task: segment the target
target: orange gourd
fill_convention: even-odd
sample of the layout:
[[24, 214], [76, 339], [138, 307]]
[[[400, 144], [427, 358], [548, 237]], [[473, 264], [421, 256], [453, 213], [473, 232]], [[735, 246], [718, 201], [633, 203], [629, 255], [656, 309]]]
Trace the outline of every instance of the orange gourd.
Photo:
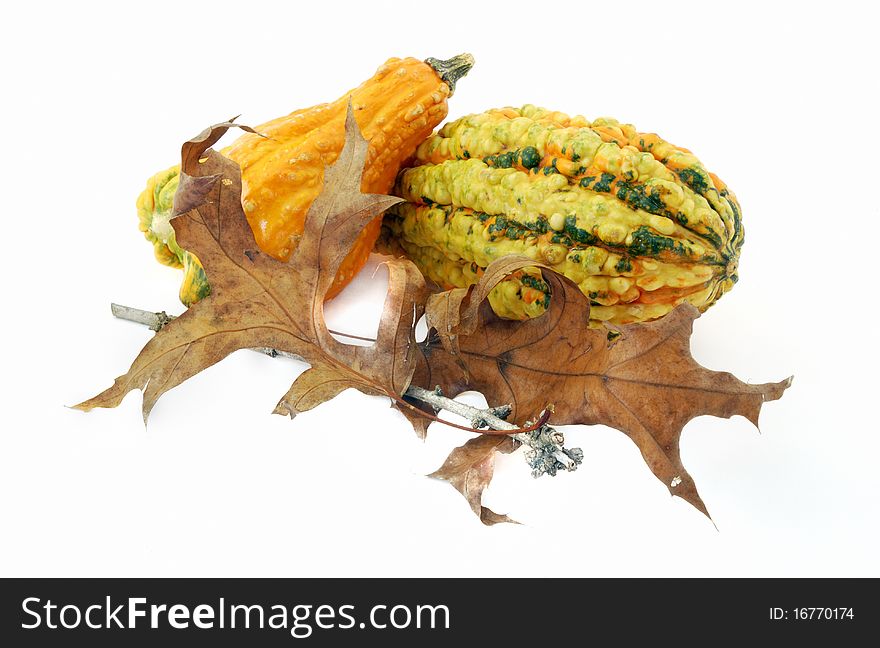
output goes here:
[[[344, 123], [348, 101], [351, 100], [357, 123], [370, 145], [361, 188], [365, 193], [388, 193], [403, 162], [412, 156], [418, 146], [447, 115], [447, 99], [453, 92], [455, 82], [473, 66], [473, 58], [466, 53], [447, 60], [388, 59], [370, 79], [333, 102], [299, 110], [255, 127], [263, 137], [245, 133], [222, 152], [242, 166], [242, 205], [260, 249], [282, 261], [288, 260], [301, 235], [307, 210], [321, 190], [324, 168], [334, 162], [344, 143]], [[195, 257], [177, 246], [169, 219], [180, 168], [174, 167], [153, 176], [138, 200], [140, 228], [155, 247], [157, 258], [165, 264], [185, 267], [185, 277], [180, 293], [181, 301], [188, 305], [210, 293], [209, 280]], [[365, 228], [342, 264], [327, 297], [334, 297], [364, 265], [380, 232], [381, 218], [376, 219]]]

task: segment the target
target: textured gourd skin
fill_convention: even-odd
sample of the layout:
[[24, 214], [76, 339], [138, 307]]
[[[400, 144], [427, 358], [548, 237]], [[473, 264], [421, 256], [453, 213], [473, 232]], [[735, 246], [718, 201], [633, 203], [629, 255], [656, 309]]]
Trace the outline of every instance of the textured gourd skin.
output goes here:
[[[548, 265], [575, 281], [592, 302], [591, 319], [619, 324], [655, 319], [685, 301], [704, 311], [736, 282], [738, 257], [743, 240], [740, 208], [733, 194], [688, 151], [611, 119], [588, 120], [527, 105], [521, 108], [503, 108], [461, 118], [448, 124], [418, 147], [413, 167], [401, 172], [393, 192], [407, 200], [386, 212], [380, 250], [411, 257], [426, 276], [444, 287], [463, 287], [476, 283], [490, 261], [509, 254], [523, 254]], [[545, 307], [538, 272], [527, 272], [500, 284], [489, 298], [498, 315], [520, 320], [541, 313]]]
[[[372, 78], [333, 102], [297, 111], [255, 127], [263, 136], [244, 134], [222, 152], [242, 167], [242, 204], [258, 245], [264, 251], [282, 261], [288, 260], [302, 233], [307, 210], [321, 190], [324, 167], [335, 161], [344, 143], [344, 123], [348, 101], [351, 100], [357, 122], [369, 145], [361, 190], [367, 193], [389, 193], [401, 164], [447, 115], [447, 99], [455, 81], [473, 65], [473, 57], [461, 55], [447, 61], [392, 58], [380, 67]], [[210, 293], [208, 280], [197, 259], [177, 245], [169, 219], [174, 193], [177, 187], [179, 167], [175, 166], [152, 176], [137, 202], [141, 230], [154, 245], [157, 259], [164, 264], [184, 268], [186, 272], [179, 296], [187, 306]], [[377, 219], [366, 227], [342, 264], [327, 297], [335, 296], [366, 262], [381, 228], [381, 219]]]

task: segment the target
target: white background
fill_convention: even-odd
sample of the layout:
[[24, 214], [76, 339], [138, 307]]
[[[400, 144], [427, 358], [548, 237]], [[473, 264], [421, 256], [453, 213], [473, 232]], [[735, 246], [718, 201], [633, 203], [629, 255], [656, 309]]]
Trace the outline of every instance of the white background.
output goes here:
[[[16, 3], [4, 10], [2, 48], [3, 313], [0, 424], [0, 574], [106, 576], [557, 575], [878, 575], [877, 297], [878, 134], [876, 16], [868, 15], [870, 3], [730, 3], [444, 3], [167, 3]], [[624, 434], [603, 427], [567, 427], [568, 442], [586, 450], [585, 464], [575, 473], [533, 481], [519, 455], [502, 458], [484, 503], [525, 523], [483, 528], [449, 484], [425, 478], [468, 434], [434, 426], [423, 444], [385, 401], [350, 391], [293, 421], [268, 414], [302, 366], [241, 351], [161, 398], [145, 430], [135, 392], [117, 409], [83, 413], [65, 408], [98, 392], [124, 371], [151, 333], [110, 317], [110, 301], [178, 313], [179, 271], [159, 266], [137, 228], [134, 201], [149, 175], [177, 161], [180, 143], [211, 123], [239, 113], [253, 125], [300, 107], [334, 99], [366, 78], [389, 56], [444, 57], [470, 50], [478, 62], [452, 99], [450, 118], [492, 107], [533, 103], [592, 118], [608, 114], [691, 149], [739, 195], [747, 233], [738, 286], [696, 323], [693, 349], [698, 361], [755, 383], [796, 376], [784, 399], [764, 405], [760, 434], [745, 419], [696, 418], [684, 431], [681, 453], [716, 523], [667, 493]], [[384, 275], [365, 273], [328, 309], [335, 328], [369, 334], [378, 321]]]

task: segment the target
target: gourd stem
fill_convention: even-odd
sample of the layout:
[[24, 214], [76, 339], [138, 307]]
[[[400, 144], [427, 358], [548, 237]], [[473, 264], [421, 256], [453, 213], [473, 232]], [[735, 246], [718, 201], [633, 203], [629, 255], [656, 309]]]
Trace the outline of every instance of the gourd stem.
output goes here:
[[474, 57], [468, 53], [464, 53], [446, 60], [442, 60], [430, 57], [425, 60], [425, 63], [432, 67], [437, 73], [440, 79], [446, 83], [450, 89], [450, 97], [454, 92], [456, 82], [468, 73], [475, 63]]

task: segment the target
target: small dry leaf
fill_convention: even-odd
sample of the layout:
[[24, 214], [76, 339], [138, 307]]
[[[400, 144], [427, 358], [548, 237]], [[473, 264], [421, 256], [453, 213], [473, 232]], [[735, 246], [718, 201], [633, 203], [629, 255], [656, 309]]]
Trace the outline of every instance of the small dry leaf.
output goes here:
[[426, 291], [420, 273], [410, 261], [389, 261], [389, 286], [377, 341], [370, 347], [345, 345], [331, 336], [323, 317], [323, 299], [341, 263], [366, 224], [401, 199], [389, 196], [361, 194], [360, 186], [368, 145], [359, 132], [350, 105], [345, 127], [345, 145], [335, 163], [325, 170], [323, 190], [309, 209], [302, 238], [287, 264], [278, 261], [259, 251], [241, 206], [241, 177], [238, 165], [209, 148], [234, 124], [227, 122], [210, 128], [182, 146], [181, 185], [175, 197], [176, 215], [172, 221], [179, 244], [197, 255], [211, 281], [212, 293], [160, 330], [141, 351], [126, 374], [117, 378], [112, 387], [77, 406], [80, 410], [117, 406], [130, 390], [142, 389], [144, 421], [159, 396], [240, 348], [269, 347], [299, 355], [312, 367], [297, 378], [274, 411], [292, 416], [324, 402], [350, 386], [368, 393], [398, 397], [407, 389], [416, 363], [414, 325], [421, 315]]
[[439, 469], [429, 476], [448, 481], [452, 485], [464, 496], [473, 511], [485, 525], [491, 525], [502, 522], [516, 522], [505, 515], [500, 515], [482, 505], [482, 495], [492, 478], [495, 465], [495, 456], [497, 452], [507, 454], [516, 449], [517, 445], [511, 437], [492, 435], [479, 435], [453, 450]]
[[[756, 385], [745, 384], [729, 373], [712, 371], [700, 366], [689, 353], [693, 321], [700, 315], [695, 308], [684, 304], [657, 321], [612, 328], [588, 329], [589, 302], [574, 283], [552, 271], [543, 271], [552, 291], [551, 306], [543, 316], [519, 323], [498, 318], [483, 298], [501, 277], [519, 268], [539, 265], [530, 259], [506, 257], [490, 265], [479, 285], [469, 289], [470, 294], [435, 298], [429, 302], [427, 317], [444, 325], [442, 329], [431, 331], [423, 347], [424, 356], [413, 383], [441, 387], [448, 397], [471, 389], [483, 393], [489, 403], [512, 403], [514, 420], [520, 421], [539, 412], [550, 401], [556, 407], [552, 419], [557, 424], [604, 424], [624, 432], [635, 442], [649, 467], [670, 491], [709, 515], [692, 479], [680, 461], [679, 444], [682, 428], [692, 418], [706, 414], [724, 418], [740, 414], [757, 426], [760, 407], [766, 401], [779, 399], [792, 380]], [[456, 303], [462, 311], [456, 315], [447, 313]], [[442, 338], [454, 337], [454, 344]]]

